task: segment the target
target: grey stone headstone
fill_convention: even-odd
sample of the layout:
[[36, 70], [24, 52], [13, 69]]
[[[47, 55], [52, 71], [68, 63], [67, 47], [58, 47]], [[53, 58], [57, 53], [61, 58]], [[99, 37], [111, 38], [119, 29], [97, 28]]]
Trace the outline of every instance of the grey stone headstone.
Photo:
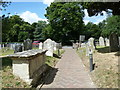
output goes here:
[[116, 33], [112, 33], [109, 37], [110, 43], [110, 52], [114, 52], [119, 50], [119, 39], [117, 34]]
[[85, 40], [85, 35], [80, 35], [79, 40], [80, 42]]
[[17, 45], [16, 44], [14, 53], [21, 52], [22, 52], [22, 45]]
[[43, 50], [48, 50], [46, 53], [47, 56], [53, 56], [53, 52], [54, 50], [53, 41], [50, 39], [46, 39], [48, 40], [44, 41], [43, 48]]
[[89, 47], [87, 42], [86, 45], [86, 56], [89, 56]]
[[39, 49], [43, 49], [43, 43], [41, 41], [39, 44]]
[[101, 46], [105, 46], [105, 42], [103, 37], [100, 37], [99, 40], [99, 45]]
[[105, 38], [105, 45], [108, 46], [109, 46], [109, 39], [107, 38]]
[[24, 50], [31, 50], [32, 48], [32, 40], [28, 39], [26, 40], [24, 40]]
[[95, 49], [94, 42], [95, 44], [94, 40], [95, 39], [91, 37], [91, 38], [88, 39], [88, 44], [91, 49]]
[[54, 40], [53, 43], [54, 51], [58, 50], [57, 49], [56, 44], [57, 44]]
[[120, 44], [120, 36], [119, 38], [119, 46]]
[[0, 43], [0, 50], [2, 48]]

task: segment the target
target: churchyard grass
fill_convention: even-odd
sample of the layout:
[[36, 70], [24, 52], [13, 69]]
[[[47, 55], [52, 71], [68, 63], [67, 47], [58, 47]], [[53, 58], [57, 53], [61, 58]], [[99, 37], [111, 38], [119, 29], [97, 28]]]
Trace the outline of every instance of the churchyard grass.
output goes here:
[[13, 75], [12, 72], [12, 60], [8, 58], [2, 58], [2, 72], [1, 70], [2, 74], [2, 88], [30, 88], [30, 86], [18, 77]]
[[9, 55], [14, 53], [14, 50], [9, 49], [5, 48], [1, 49], [0, 50], [0, 56], [2, 56]]
[[[52, 67], [54, 67], [57, 63], [59, 60], [59, 58], [57, 57], [46, 56], [46, 64], [47, 64]], [[66, 51], [62, 49], [61, 49], [60, 50], [60, 56]], [[53, 52], [55, 53], [53, 54], [56, 54], [57, 56], [58, 52], [57, 50]]]
[[[93, 54], [93, 64], [95, 64], [95, 67], [93, 71], [91, 72], [89, 72], [91, 77], [93, 81], [99, 89], [100, 88], [118, 88], [118, 76], [120, 73], [119, 71], [118, 73], [118, 57], [120, 54], [119, 52], [115, 52], [109, 53], [108, 50], [109, 52], [109, 47], [99, 47], [98, 45], [97, 49], [98, 48]], [[82, 60], [84, 64], [86, 67], [87, 71], [89, 71], [89, 58], [90, 57], [86, 56], [86, 49], [84, 48], [79, 48], [77, 52]], [[120, 84], [120, 81], [119, 82]]]

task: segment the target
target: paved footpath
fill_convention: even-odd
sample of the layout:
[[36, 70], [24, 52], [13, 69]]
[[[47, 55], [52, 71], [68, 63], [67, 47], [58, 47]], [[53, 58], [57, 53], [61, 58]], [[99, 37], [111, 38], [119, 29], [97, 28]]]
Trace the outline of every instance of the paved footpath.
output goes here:
[[[41, 87], [44, 88], [96, 88], [92, 81], [91, 80], [89, 75], [87, 71], [86, 71], [84, 66], [82, 62], [76, 52], [76, 51], [71, 48], [65, 48], [65, 52], [62, 57], [61, 59], [57, 64], [55, 68], [58, 68], [58, 71], [57, 71], [55, 76], [53, 80], [50, 84], [45, 84]], [[50, 79], [52, 76], [52, 74], [51, 74], [48, 79]]]

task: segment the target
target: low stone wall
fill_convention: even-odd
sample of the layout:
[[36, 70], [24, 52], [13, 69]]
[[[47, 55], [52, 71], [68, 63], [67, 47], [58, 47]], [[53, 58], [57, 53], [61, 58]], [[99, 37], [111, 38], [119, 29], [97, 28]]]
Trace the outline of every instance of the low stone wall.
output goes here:
[[14, 75], [18, 76], [29, 84], [30, 84], [35, 77], [34, 76], [36, 75], [34, 75], [38, 70], [41, 66], [45, 65], [45, 55], [46, 51], [40, 50], [30, 50], [26, 51], [20, 52], [10, 55], [7, 56], [10, 57], [13, 61], [13, 65], [12, 63], [13, 67], [12, 65], [13, 73]]

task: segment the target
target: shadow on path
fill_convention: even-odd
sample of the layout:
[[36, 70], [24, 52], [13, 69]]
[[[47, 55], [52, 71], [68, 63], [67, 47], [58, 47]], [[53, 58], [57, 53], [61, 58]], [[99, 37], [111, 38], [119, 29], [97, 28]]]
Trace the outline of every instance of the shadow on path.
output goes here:
[[58, 70], [57, 68], [53, 68], [53, 67], [47, 65], [47, 70], [39, 76], [39, 78], [36, 83], [36, 84], [31, 87], [35, 88], [39, 86], [40, 86], [40, 89], [43, 85], [47, 84], [51, 84], [54, 80], [55, 77]]

